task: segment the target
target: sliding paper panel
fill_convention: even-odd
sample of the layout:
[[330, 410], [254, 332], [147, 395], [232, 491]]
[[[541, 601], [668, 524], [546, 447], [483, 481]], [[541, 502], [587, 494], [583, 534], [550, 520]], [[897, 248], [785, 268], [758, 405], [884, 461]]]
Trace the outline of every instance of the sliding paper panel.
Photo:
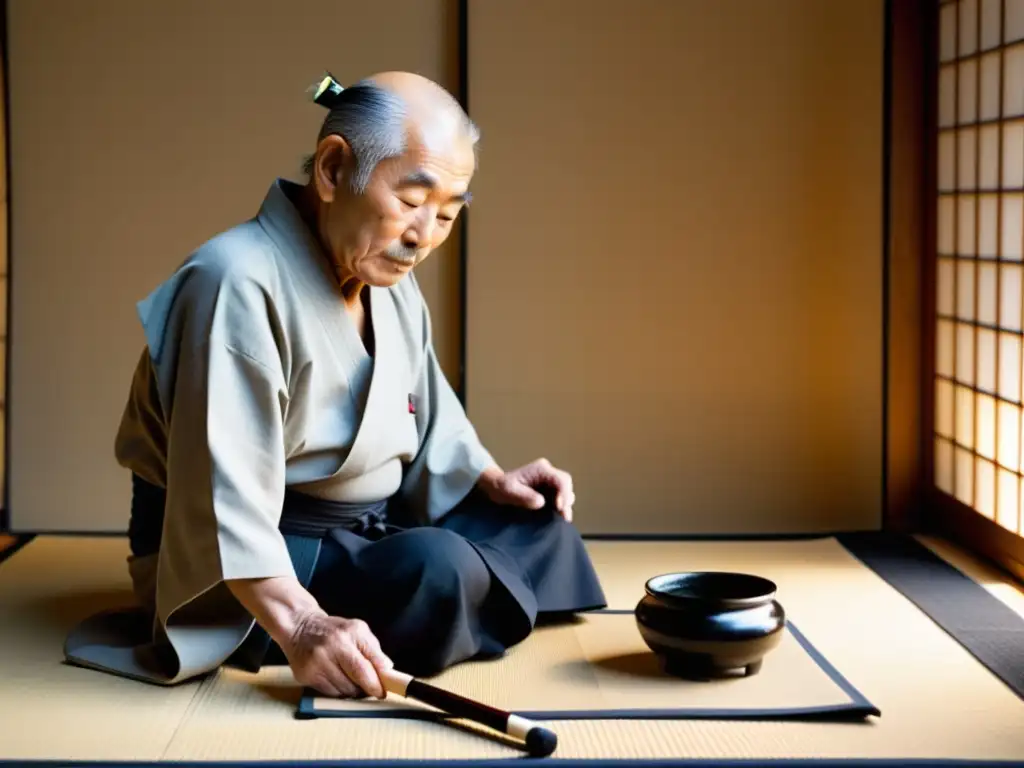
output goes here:
[[957, 255], [964, 257], [972, 257], [977, 255], [976, 232], [977, 210], [976, 212], [977, 200], [976, 195], [962, 194], [957, 199]]
[[1003, 56], [1003, 92], [1002, 117], [1019, 117], [1024, 115], [1024, 44], [1019, 44], [1005, 50]]
[[954, 385], [947, 380], [939, 379], [935, 383], [935, 413], [936, 433], [943, 437], [952, 439], [954, 435]]
[[956, 125], [956, 91], [957, 69], [956, 64], [947, 64], [940, 69], [939, 80], [939, 127], [948, 128]]
[[1024, 187], [1024, 120], [1017, 120], [1002, 125], [1002, 185], [1009, 189], [1018, 189]]
[[997, 335], [995, 331], [987, 328], [977, 328], [975, 341], [977, 346], [976, 363], [976, 377], [975, 386], [978, 391], [992, 394], [997, 391], [997, 345], [996, 341]]
[[[978, 209], [977, 232], [978, 256], [987, 259], [997, 258], [999, 249], [998, 236], [999, 196], [995, 194], [984, 194], [979, 197]], [[994, 301], [990, 304], [986, 302], [984, 297], [979, 297], [979, 321], [986, 322], [983, 318], [994, 312]]]
[[959, 10], [957, 3], [950, 3], [942, 6], [940, 10], [940, 60], [944, 62], [952, 61], [957, 58], [957, 37], [958, 31], [957, 17]]
[[1005, 27], [1002, 38], [1004, 43], [1011, 43], [1024, 40], [1024, 0], [1004, 0], [1005, 4]]
[[999, 469], [996, 495], [998, 506], [995, 515], [996, 522], [1009, 530], [1017, 530], [1018, 513], [1020, 502], [1019, 498], [1021, 483], [1019, 475], [1004, 469]]
[[[884, 2], [706, 0], [560, 0], [553, 2], [469, 1], [469, 108], [483, 130], [481, 161], [469, 223], [467, 375], [469, 415], [501, 463], [512, 467], [543, 455], [574, 474], [579, 527], [592, 532], [732, 532], [822, 530], [879, 525], [882, 477], [881, 189]], [[953, 256], [957, 243], [954, 225], [947, 243]]]
[[980, 120], [985, 121], [997, 119], [1000, 115], [1000, 87], [1001, 79], [1000, 75], [1001, 57], [997, 52], [982, 57], [980, 61], [980, 83], [979, 87], [980, 109], [979, 116]]
[[[975, 299], [976, 295], [975, 278], [976, 266], [973, 260], [961, 260], [958, 264], [956, 279], [957, 301], [957, 319], [973, 323], [976, 318], [975, 311]], [[970, 326], [960, 326], [966, 332], [970, 332]]]
[[[311, 103], [307, 88], [328, 68], [345, 83], [380, 70], [408, 68], [457, 89], [455, 0], [394, 0], [384, 3], [331, 0], [280, 2], [273, 0], [89, 0], [6, 0], [6, 57], [10, 67], [10, 139], [12, 216], [12, 287], [10, 513], [16, 530], [125, 531], [128, 522], [131, 478], [114, 460], [113, 440], [144, 339], [134, 306], [207, 238], [256, 214], [264, 194], [278, 176], [302, 180], [303, 158], [314, 149], [324, 110]], [[435, 341], [448, 374], [458, 374], [456, 247], [448, 246], [417, 269], [436, 320]]]
[[936, 371], [938, 375], [950, 378], [954, 377], [954, 324], [948, 320], [939, 320], [936, 334]]
[[978, 52], [979, 35], [978, 22], [979, 0], [960, 0], [958, 4], [959, 8], [959, 15], [957, 27], [958, 47], [958, 56], [963, 57]]
[[998, 352], [999, 383], [998, 392], [999, 397], [1007, 401], [1016, 402], [1020, 400], [1021, 386], [1021, 336], [1014, 334], [1000, 332]]
[[958, 165], [957, 176], [957, 188], [961, 190], [972, 190], [977, 188], [978, 174], [977, 168], [978, 158], [978, 128], [966, 128], [958, 131], [957, 152]]
[[1002, 329], [1017, 332], [1021, 332], [1022, 314], [1022, 287], [1024, 287], [1024, 271], [1021, 266], [1014, 264], [1010, 265], [1002, 265], [999, 272], [1000, 276], [1000, 292], [998, 305], [1000, 315], [999, 324]]
[[[1020, 467], [1021, 434], [1020, 430], [1021, 422], [1021, 410], [1019, 406], [1001, 401], [998, 406], [998, 438], [999, 444], [998, 463], [1008, 469], [1015, 471]], [[994, 422], [993, 417], [987, 417]], [[986, 458], [992, 458], [989, 454]]]
[[[977, 394], [975, 398], [976, 406], [974, 422], [968, 426], [975, 428], [975, 452], [979, 455], [991, 460], [995, 459], [996, 453], [995, 418], [996, 403], [993, 397], [983, 394]], [[957, 404], [962, 407], [969, 407], [970, 394]], [[969, 443], [964, 446], [970, 447]]]
[[[979, 188], [983, 190], [995, 190], [999, 184], [1000, 125], [984, 125], [979, 128]], [[946, 191], [944, 187], [940, 187], [940, 191]], [[952, 163], [952, 159], [943, 161]]]
[[982, 50], [989, 50], [1001, 44], [1001, 30], [1002, 0], [981, 0], [981, 23], [980, 46]]
[[936, 205], [935, 423], [934, 486], [1011, 531], [1020, 532], [1022, 468], [1022, 393], [1024, 389], [1024, 265], [1024, 108], [1024, 0], [953, 0], [939, 10], [939, 87]]
[[955, 447], [955, 497], [964, 504], [973, 506], [975, 502], [975, 461], [973, 453], [965, 448]]
[[971, 324], [958, 322], [957, 326], [955, 355], [956, 359], [956, 377], [957, 381], [971, 386], [975, 386], [975, 379], [976, 363], [975, 350], [976, 328]]
[[996, 474], [995, 467], [991, 462], [979, 457], [976, 461], [976, 469], [974, 505], [978, 512], [990, 519], [995, 517], [996, 489]]

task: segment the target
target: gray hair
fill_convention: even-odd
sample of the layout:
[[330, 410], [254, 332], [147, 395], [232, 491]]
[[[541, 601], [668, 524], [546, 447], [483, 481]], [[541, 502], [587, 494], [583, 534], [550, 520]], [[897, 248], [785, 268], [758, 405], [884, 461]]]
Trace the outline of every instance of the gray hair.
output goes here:
[[[328, 114], [321, 127], [317, 140], [318, 145], [326, 136], [340, 135], [347, 141], [354, 155], [356, 170], [350, 181], [351, 190], [359, 195], [365, 191], [374, 170], [381, 161], [401, 155], [406, 150], [406, 105], [400, 97], [366, 79], [344, 89], [332, 97]], [[468, 116], [462, 113], [475, 151], [480, 138], [479, 129]], [[305, 160], [303, 170], [307, 176], [312, 176], [316, 155], [310, 155]]]
[[[360, 82], [341, 91], [331, 104], [329, 112], [323, 123], [317, 139], [317, 144], [329, 135], [340, 135], [346, 140], [353, 152], [357, 170], [350, 182], [353, 191], [359, 194], [365, 190], [374, 169], [383, 160], [401, 155], [406, 145], [406, 109], [403, 100], [391, 92], [370, 82]], [[315, 156], [311, 155], [305, 161], [304, 170], [308, 177], [312, 175]]]

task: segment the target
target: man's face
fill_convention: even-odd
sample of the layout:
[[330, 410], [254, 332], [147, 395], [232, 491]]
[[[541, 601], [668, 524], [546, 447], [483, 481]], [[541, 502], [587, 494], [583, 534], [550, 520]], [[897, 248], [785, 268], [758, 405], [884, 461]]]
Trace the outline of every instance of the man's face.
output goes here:
[[335, 187], [323, 223], [325, 237], [337, 265], [349, 275], [369, 285], [387, 287], [396, 283], [448, 238], [457, 216], [468, 200], [468, 186], [475, 168], [474, 149], [468, 137], [420, 130], [410, 132], [405, 153], [400, 157], [385, 160], [377, 166], [364, 192], [356, 195], [345, 183]]

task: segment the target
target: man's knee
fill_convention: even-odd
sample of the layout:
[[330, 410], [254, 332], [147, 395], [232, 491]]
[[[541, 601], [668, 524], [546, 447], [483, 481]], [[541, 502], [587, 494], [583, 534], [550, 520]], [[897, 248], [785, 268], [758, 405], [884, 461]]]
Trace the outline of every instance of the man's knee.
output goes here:
[[420, 588], [437, 599], [477, 602], [483, 601], [490, 587], [490, 574], [485, 563], [475, 548], [461, 536], [450, 531], [429, 527], [408, 530], [394, 537], [394, 551], [388, 554], [401, 559], [404, 566], [418, 572]]

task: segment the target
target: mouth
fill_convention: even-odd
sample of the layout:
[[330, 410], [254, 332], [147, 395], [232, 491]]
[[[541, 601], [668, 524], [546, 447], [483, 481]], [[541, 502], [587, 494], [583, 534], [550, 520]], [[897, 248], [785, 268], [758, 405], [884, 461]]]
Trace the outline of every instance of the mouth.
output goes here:
[[417, 253], [414, 252], [410, 253], [407, 251], [403, 253], [396, 252], [392, 250], [385, 250], [382, 254], [385, 259], [398, 266], [406, 268], [412, 268], [417, 262]]
[[386, 260], [396, 267], [403, 269], [411, 269], [416, 263], [415, 258], [411, 259], [405, 259], [385, 254]]

